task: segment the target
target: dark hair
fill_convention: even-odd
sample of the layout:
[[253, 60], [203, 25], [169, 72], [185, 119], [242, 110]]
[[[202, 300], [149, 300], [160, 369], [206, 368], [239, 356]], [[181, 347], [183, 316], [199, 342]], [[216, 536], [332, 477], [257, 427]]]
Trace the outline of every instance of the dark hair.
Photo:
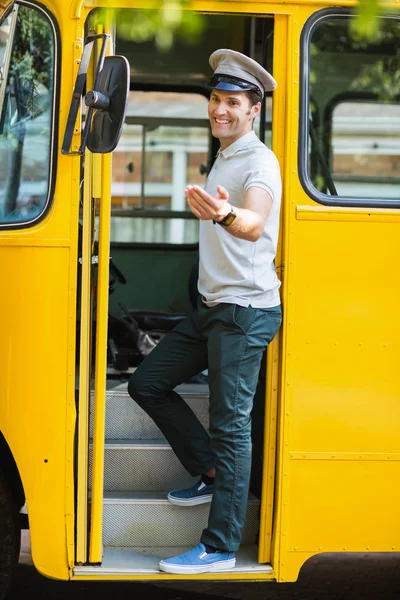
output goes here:
[[245, 93], [250, 103], [250, 108], [262, 101], [262, 99], [258, 93], [254, 91], [250, 90], [247, 90]]

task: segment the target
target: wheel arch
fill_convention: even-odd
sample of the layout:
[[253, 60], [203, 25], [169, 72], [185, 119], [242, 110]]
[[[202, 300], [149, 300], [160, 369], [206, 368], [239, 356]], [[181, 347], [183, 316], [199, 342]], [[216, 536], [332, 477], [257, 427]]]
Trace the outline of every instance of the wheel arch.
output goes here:
[[22, 507], [25, 501], [25, 494], [24, 489], [19, 471], [11, 450], [2, 432], [0, 430], [0, 462], [3, 472], [7, 477], [12, 490], [13, 496], [17, 504], [18, 510]]

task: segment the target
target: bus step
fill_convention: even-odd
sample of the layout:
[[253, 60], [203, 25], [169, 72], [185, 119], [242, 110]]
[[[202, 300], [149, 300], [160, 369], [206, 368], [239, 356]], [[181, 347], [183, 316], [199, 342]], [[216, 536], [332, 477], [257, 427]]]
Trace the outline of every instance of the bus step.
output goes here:
[[[132, 442], [124, 440], [105, 442], [104, 491], [120, 491], [127, 492], [131, 491], [150, 492], [156, 491], [167, 492], [173, 489], [192, 486], [198, 479], [191, 477], [185, 470], [167, 442], [162, 440], [136, 440]], [[89, 473], [91, 473], [91, 448], [90, 451], [90, 466]]]
[[[182, 553], [190, 549], [190, 547], [160, 547], [144, 548], [138, 547], [134, 548], [105, 548], [101, 566], [95, 566], [87, 565], [74, 567], [74, 578], [93, 576], [104, 579], [118, 575], [126, 577], [139, 574], [143, 580], [145, 575], [150, 578], [164, 579], [170, 581], [174, 578], [169, 574], [161, 573], [158, 567], [160, 559], [171, 557]], [[236, 567], [226, 572], [234, 576], [253, 574], [258, 576], [263, 575], [263, 579], [274, 580], [274, 573], [270, 564], [258, 564], [258, 548], [256, 544], [242, 545], [236, 555]], [[213, 573], [213, 580], [223, 579], [226, 575], [222, 572]], [[189, 592], [193, 589], [193, 582], [189, 586]], [[181, 581], [179, 590], [183, 590]]]
[[[198, 543], [201, 532], [207, 525], [210, 504], [205, 504], [187, 508], [173, 505], [167, 501], [165, 493], [152, 493], [106, 492], [104, 496], [103, 511], [103, 542], [106, 547], [161, 547], [194, 546]], [[247, 509], [246, 519], [243, 533], [242, 544], [251, 544], [256, 543], [258, 529], [258, 522], [259, 500], [250, 494]]]
[[[165, 439], [161, 432], [148, 415], [132, 400], [127, 391], [123, 390], [116, 391], [107, 391], [106, 402], [106, 413], [105, 436], [106, 440], [143, 439]], [[207, 386], [197, 386], [202, 391], [196, 391], [196, 387], [183, 386], [179, 386], [176, 390], [181, 393], [183, 397], [205, 428], [208, 429], [209, 419], [209, 407]], [[92, 391], [91, 406], [91, 417], [90, 436], [93, 437], [93, 393]]]

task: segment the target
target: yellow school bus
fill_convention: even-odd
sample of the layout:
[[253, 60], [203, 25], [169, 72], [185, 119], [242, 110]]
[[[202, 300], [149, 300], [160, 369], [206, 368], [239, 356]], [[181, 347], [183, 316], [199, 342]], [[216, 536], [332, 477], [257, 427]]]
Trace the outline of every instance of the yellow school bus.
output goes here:
[[[393, 552], [400, 548], [400, 396], [398, 378], [400, 346], [400, 281], [398, 276], [400, 211], [400, 4], [387, 2], [376, 39], [368, 41], [353, 37], [354, 3], [347, 0], [250, 1], [196, 0], [189, 10], [146, 13], [149, 2], [137, 0], [1, 0], [0, 47], [0, 276], [3, 284], [0, 304], [0, 596], [7, 594], [18, 557], [21, 529], [29, 526], [33, 561], [40, 574], [62, 580], [155, 580], [188, 579], [295, 581], [304, 562], [320, 552]], [[198, 223], [186, 206], [183, 190], [188, 183], [204, 183], [218, 147], [211, 136], [207, 116], [209, 54], [224, 47], [246, 53], [267, 68], [279, 83], [275, 92], [266, 96], [255, 132], [276, 153], [281, 166], [284, 194], [276, 269], [282, 282], [283, 326], [265, 356], [254, 403], [252, 483], [242, 544], [234, 571], [177, 577], [158, 572], [158, 560], [196, 544], [207, 521], [207, 505], [185, 509], [167, 504], [166, 491], [192, 483], [155, 426], [129, 398], [126, 389], [129, 376], [162, 336], [190, 311], [196, 291]], [[207, 427], [207, 371], [180, 385], [179, 391]], [[171, 22], [183, 22], [168, 50]]]

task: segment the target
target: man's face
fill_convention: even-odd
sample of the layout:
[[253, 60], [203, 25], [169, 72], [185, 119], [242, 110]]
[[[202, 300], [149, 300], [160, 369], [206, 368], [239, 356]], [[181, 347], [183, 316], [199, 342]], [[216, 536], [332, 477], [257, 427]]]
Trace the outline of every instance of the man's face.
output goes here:
[[214, 89], [211, 94], [208, 109], [208, 113], [211, 125], [212, 135], [220, 140], [222, 148], [226, 148], [240, 137], [251, 131], [254, 118], [260, 112], [261, 102], [251, 107], [250, 106], [250, 101], [245, 92], [233, 92]]

